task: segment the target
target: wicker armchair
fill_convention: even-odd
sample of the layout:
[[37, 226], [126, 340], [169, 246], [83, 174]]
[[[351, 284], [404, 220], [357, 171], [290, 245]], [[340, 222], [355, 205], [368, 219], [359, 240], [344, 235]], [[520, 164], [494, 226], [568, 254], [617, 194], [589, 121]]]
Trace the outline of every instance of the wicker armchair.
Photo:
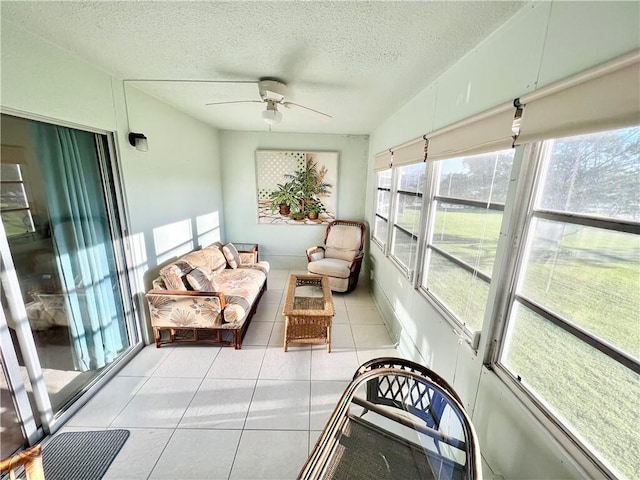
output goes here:
[[29, 448], [0, 461], [0, 475], [4, 473], [8, 472], [11, 479], [16, 478], [16, 470], [20, 467], [24, 467], [24, 471], [27, 480], [44, 480], [45, 478], [43, 469], [41, 445], [36, 445], [36, 446]]
[[482, 480], [482, 461], [477, 435], [470, 418], [452, 387], [442, 378], [426, 367], [401, 358], [379, 358], [365, 363], [358, 369], [330, 417], [311, 454], [298, 476], [298, 480], [316, 480], [332, 478], [366, 479], [377, 478], [412, 478], [446, 480]]
[[332, 291], [341, 292], [350, 292], [356, 287], [363, 257], [363, 249], [366, 232], [366, 226], [363, 222], [344, 220], [335, 220], [328, 225], [326, 230], [324, 244], [307, 249], [308, 270], [309, 274], [324, 275], [329, 277], [329, 284]]

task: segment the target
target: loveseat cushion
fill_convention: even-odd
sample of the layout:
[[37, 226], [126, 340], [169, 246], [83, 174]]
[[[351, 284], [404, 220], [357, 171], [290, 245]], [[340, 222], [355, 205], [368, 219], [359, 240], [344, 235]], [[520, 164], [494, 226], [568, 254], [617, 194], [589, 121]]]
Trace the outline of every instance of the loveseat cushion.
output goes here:
[[265, 275], [265, 276], [269, 273], [270, 267], [269, 263], [265, 261], [260, 261], [256, 263], [247, 264], [243, 264], [238, 268], [245, 269], [256, 269], [262, 271]]
[[148, 301], [151, 318], [151, 322], [154, 327], [211, 328], [222, 325], [223, 321], [221, 313], [222, 305], [219, 297], [214, 295], [208, 296], [193, 296], [181, 294], [173, 294], [160, 290], [151, 290], [145, 295]]
[[257, 258], [256, 252], [238, 252], [241, 264], [250, 264], [255, 263], [257, 262], [256, 258]]
[[200, 250], [194, 251], [182, 257], [174, 263], [178, 264], [185, 270], [185, 274], [188, 273], [195, 268], [199, 268], [209, 275], [216, 273], [226, 268], [226, 259], [220, 250], [216, 245], [212, 245]]
[[178, 259], [160, 270], [160, 278], [168, 290], [187, 291], [189, 283], [185, 277], [194, 269], [198, 268], [210, 276], [226, 268], [226, 259], [216, 244], [191, 252]]
[[252, 305], [260, 292], [267, 276], [258, 269], [242, 269], [227, 269], [212, 277], [211, 280], [214, 291], [224, 292], [225, 296], [236, 296], [245, 299], [249, 305]]
[[230, 324], [240, 324], [245, 316], [247, 311], [241, 304], [227, 304], [223, 311], [223, 319], [225, 323]]
[[227, 243], [222, 249], [227, 262], [230, 268], [235, 269], [239, 267], [242, 263], [238, 252], [235, 246], [231, 243]]

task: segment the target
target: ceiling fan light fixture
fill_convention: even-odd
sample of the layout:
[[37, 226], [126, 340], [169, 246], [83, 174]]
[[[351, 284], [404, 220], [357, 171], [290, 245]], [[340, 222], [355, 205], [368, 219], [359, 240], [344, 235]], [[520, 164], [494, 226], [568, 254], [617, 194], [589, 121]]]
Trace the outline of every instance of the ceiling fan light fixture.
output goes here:
[[282, 113], [276, 110], [264, 110], [262, 113], [262, 118], [267, 124], [272, 125], [280, 123], [282, 119]]
[[262, 111], [262, 118], [267, 124], [272, 125], [280, 123], [282, 119], [282, 113], [278, 111], [276, 106], [274, 102], [268, 101], [266, 110]]

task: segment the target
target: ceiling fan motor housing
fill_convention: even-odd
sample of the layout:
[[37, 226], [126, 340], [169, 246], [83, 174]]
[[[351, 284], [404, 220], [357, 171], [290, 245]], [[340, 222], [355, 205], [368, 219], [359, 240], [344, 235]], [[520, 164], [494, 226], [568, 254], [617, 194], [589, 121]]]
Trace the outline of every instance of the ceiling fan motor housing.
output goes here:
[[264, 79], [266, 80], [260, 80], [258, 85], [259, 87], [259, 93], [261, 97], [264, 101], [272, 101], [278, 103], [284, 99], [286, 91], [286, 85], [280, 81], [274, 80]]

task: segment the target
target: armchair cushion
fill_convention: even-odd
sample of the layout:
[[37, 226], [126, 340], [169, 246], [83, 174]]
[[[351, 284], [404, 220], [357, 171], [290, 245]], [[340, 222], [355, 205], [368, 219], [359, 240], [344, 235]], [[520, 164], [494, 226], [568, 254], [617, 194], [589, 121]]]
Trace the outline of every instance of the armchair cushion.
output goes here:
[[350, 277], [350, 262], [344, 260], [333, 258], [325, 258], [320, 260], [308, 263], [308, 272], [313, 274], [324, 275], [331, 277], [346, 278]]
[[352, 261], [359, 252], [361, 248], [361, 229], [348, 225], [336, 225], [331, 228], [326, 240], [325, 257], [334, 258], [338, 258], [349, 262]]

